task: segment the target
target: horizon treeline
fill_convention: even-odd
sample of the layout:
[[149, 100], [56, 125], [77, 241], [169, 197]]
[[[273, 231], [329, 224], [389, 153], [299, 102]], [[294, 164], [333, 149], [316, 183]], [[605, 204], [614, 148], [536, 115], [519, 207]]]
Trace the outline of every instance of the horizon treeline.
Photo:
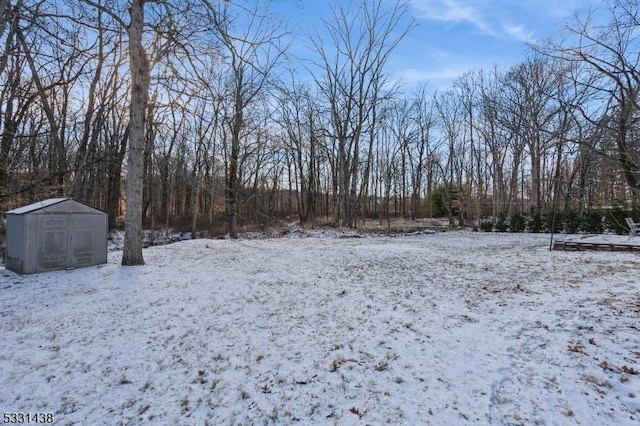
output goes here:
[[[600, 9], [578, 12], [559, 37], [532, 45], [519, 63], [511, 67], [471, 70], [446, 90], [433, 92], [425, 85], [409, 89], [387, 71], [389, 58], [413, 27], [408, 2], [360, 1], [346, 8], [335, 2], [332, 19], [318, 23], [321, 28], [307, 38], [312, 57], [295, 59], [290, 47], [295, 36], [279, 17], [268, 11], [269, 2], [209, 0], [162, 1], [147, 2], [144, 40], [150, 69], [149, 99], [146, 107], [142, 214], [146, 227], [179, 226], [189, 229], [236, 233], [238, 228], [295, 220], [308, 227], [320, 221], [355, 228], [365, 219], [449, 217], [450, 223], [492, 222], [517, 215], [539, 215], [552, 210], [567, 215], [606, 209], [633, 210], [640, 191], [640, 38], [640, 14], [633, 0], [607, 0]], [[49, 197], [69, 196], [109, 212], [109, 228], [117, 227], [126, 207], [130, 83], [127, 35], [127, 0], [4, 0], [0, 4], [0, 212]]]

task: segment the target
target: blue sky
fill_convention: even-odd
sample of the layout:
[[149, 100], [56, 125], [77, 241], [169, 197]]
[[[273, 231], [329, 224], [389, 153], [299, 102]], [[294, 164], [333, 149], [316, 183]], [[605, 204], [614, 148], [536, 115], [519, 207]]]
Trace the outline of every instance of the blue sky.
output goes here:
[[[544, 39], [561, 31], [565, 22], [570, 19], [575, 11], [591, 4], [602, 4], [594, 0], [409, 0], [411, 14], [417, 25], [396, 50], [387, 69], [397, 77], [401, 77], [408, 87], [424, 83], [431, 89], [443, 89], [450, 87], [455, 78], [466, 72], [481, 68], [492, 68], [494, 64], [509, 66], [517, 63], [525, 57], [526, 43]], [[329, 9], [325, 0], [275, 0], [276, 8], [283, 11], [298, 27], [298, 31], [313, 31], [314, 27], [322, 25], [320, 17], [328, 17]], [[300, 47], [294, 51], [303, 52]]]

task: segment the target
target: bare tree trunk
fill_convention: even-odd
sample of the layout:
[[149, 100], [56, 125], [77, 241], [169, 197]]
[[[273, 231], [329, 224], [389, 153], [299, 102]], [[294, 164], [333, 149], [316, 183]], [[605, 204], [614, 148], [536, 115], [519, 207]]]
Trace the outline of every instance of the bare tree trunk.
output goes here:
[[195, 239], [197, 236], [197, 224], [199, 204], [200, 191], [199, 178], [198, 174], [194, 172], [194, 190], [193, 188], [194, 195], [192, 199], [191, 208], [192, 219], [191, 224], [191, 239]]
[[236, 101], [237, 105], [235, 110], [234, 123], [232, 127], [231, 150], [229, 160], [229, 167], [227, 187], [225, 191], [226, 204], [227, 208], [227, 216], [229, 232], [231, 238], [236, 239], [237, 237], [238, 198], [239, 183], [238, 174], [238, 163], [240, 147], [240, 134], [242, 123], [242, 115], [243, 107], [241, 101], [241, 95], [237, 95]]
[[142, 252], [142, 221], [143, 177], [145, 141], [145, 121], [148, 98], [150, 73], [148, 59], [142, 43], [142, 36], [144, 20], [144, 10], [145, 0], [133, 0], [130, 10], [131, 22], [128, 29], [129, 37], [131, 83], [130, 102], [130, 142], [127, 169], [127, 189], [126, 196], [127, 204], [125, 218], [125, 238], [123, 252], [122, 265], [131, 266], [144, 264]]

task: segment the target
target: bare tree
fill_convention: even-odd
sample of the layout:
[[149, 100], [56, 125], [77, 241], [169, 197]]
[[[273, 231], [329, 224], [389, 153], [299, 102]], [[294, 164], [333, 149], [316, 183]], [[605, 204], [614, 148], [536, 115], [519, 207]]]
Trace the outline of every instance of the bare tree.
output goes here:
[[298, 186], [296, 192], [296, 204], [300, 223], [303, 228], [308, 221], [314, 222], [316, 212], [318, 153], [318, 131], [316, 123], [319, 113], [317, 109], [316, 102], [308, 87], [293, 83], [291, 89], [283, 88], [279, 91], [278, 105], [280, 114], [279, 121], [285, 133], [284, 144], [293, 163], [293, 176]]
[[480, 74], [478, 82], [480, 91], [478, 105], [479, 123], [476, 127], [482, 140], [484, 141], [485, 157], [488, 164], [488, 173], [486, 186], [488, 192], [491, 196], [491, 216], [495, 218], [506, 212], [505, 208], [506, 188], [505, 170], [508, 151], [509, 131], [502, 125], [501, 98], [503, 92], [500, 81], [500, 74], [496, 68], [489, 74], [484, 72]]
[[[182, 40], [188, 37], [179, 26], [176, 17], [183, 15], [194, 4], [191, 2], [176, 4], [167, 1], [131, 0], [128, 9], [129, 18], [128, 22], [123, 18], [124, 6], [120, 0], [82, 0], [83, 3], [109, 15], [122, 28], [126, 28], [128, 37], [129, 71], [131, 78], [130, 90], [128, 136], [127, 185], [125, 221], [125, 240], [122, 265], [144, 265], [142, 249], [143, 194], [144, 186], [145, 158], [150, 158], [149, 153], [154, 141], [148, 139], [147, 128], [149, 95], [151, 75], [151, 65], [159, 62], [170, 53], [186, 48], [187, 43]], [[146, 25], [150, 25], [157, 36], [153, 41], [153, 55], [150, 56], [142, 39]], [[153, 23], [145, 22], [145, 11], [147, 6], [153, 9]], [[178, 11], [177, 6], [181, 6], [184, 10]]]
[[461, 164], [464, 150], [458, 148], [462, 138], [462, 128], [464, 121], [464, 113], [462, 100], [457, 92], [451, 90], [441, 94], [436, 101], [436, 109], [438, 113], [443, 137], [446, 141], [448, 148], [447, 162], [446, 167], [443, 171], [445, 178], [445, 187], [443, 193], [443, 204], [447, 212], [450, 225], [455, 225], [454, 216], [458, 216], [460, 223], [462, 222], [461, 202], [458, 206], [455, 205], [461, 201], [459, 198], [462, 190], [462, 171]]
[[0, 142], [0, 191], [7, 192], [6, 187], [8, 183], [8, 172], [10, 168], [10, 156], [14, 149], [16, 134], [31, 105], [36, 100], [34, 95], [25, 95], [33, 93], [32, 80], [24, 81], [26, 62], [21, 52], [23, 45], [17, 38], [22, 11], [20, 2], [13, 7], [8, 1], [3, 1], [0, 5], [0, 29], [5, 42], [4, 49], [0, 58], [0, 74], [2, 78], [2, 90], [0, 94], [0, 103], [4, 106], [0, 122], [2, 126], [2, 134]]
[[231, 108], [231, 114], [228, 121], [230, 141], [227, 176], [226, 195], [226, 206], [229, 231], [231, 238], [237, 238], [237, 229], [239, 202], [239, 194], [241, 187], [240, 172], [241, 138], [245, 125], [245, 114], [247, 109], [272, 82], [274, 70], [280, 62], [286, 50], [285, 42], [286, 30], [279, 29], [275, 20], [260, 8], [259, 1], [252, 6], [235, 5], [225, 1], [209, 2], [209, 18], [216, 30], [215, 35], [225, 50], [229, 63], [229, 97]]
[[435, 142], [432, 133], [435, 124], [436, 114], [434, 110], [435, 103], [427, 93], [425, 86], [419, 88], [415, 95], [413, 102], [413, 108], [416, 133], [414, 137], [413, 145], [410, 150], [410, 155], [412, 171], [412, 218], [416, 219], [419, 213], [420, 205], [420, 194], [426, 177], [426, 199], [429, 200], [431, 196], [433, 175], [432, 171], [434, 154], [439, 147]]
[[530, 185], [530, 207], [537, 211], [541, 210], [543, 198], [541, 193], [542, 189], [542, 183], [543, 163], [547, 152], [552, 146], [552, 137], [555, 133], [551, 128], [554, 123], [554, 118], [557, 112], [557, 106], [554, 101], [553, 97], [558, 88], [559, 82], [550, 62], [540, 57], [532, 57], [511, 69], [507, 74], [505, 82], [515, 104], [511, 103], [515, 120], [518, 126], [511, 129], [514, 136], [521, 139], [522, 144], [528, 148], [530, 163], [531, 180]]
[[146, 113], [149, 93], [150, 75], [149, 62], [145, 48], [142, 42], [142, 36], [144, 28], [144, 9], [146, 0], [132, 0], [130, 11], [130, 22], [128, 26], [131, 82], [129, 136], [129, 152], [127, 166], [127, 208], [125, 214], [125, 241], [123, 252], [122, 264], [128, 266], [143, 265], [144, 261], [142, 253], [142, 218], [143, 180], [145, 141], [145, 129]]
[[615, 141], [615, 158], [626, 183], [636, 198], [640, 195], [640, 152], [636, 149], [632, 134], [637, 126], [639, 117], [637, 112], [640, 108], [640, 22], [636, 0], [606, 0], [604, 7], [609, 22], [599, 22], [597, 10], [591, 10], [582, 15], [577, 15], [574, 23], [567, 26], [568, 39], [562, 43], [551, 44], [545, 52], [550, 55], [575, 63], [587, 64], [589, 71], [577, 78], [576, 83], [585, 86], [594, 93], [595, 98], [602, 107], [595, 110], [589, 107], [590, 103], [578, 106], [584, 117], [596, 126], [605, 126], [608, 131], [600, 134], [612, 134]]
[[370, 122], [372, 112], [382, 99], [386, 79], [384, 68], [392, 52], [411, 28], [413, 24], [408, 19], [408, 2], [396, 2], [389, 10], [385, 10], [381, 0], [372, 2], [362, 1], [356, 11], [350, 11], [338, 4], [332, 7], [332, 19], [323, 21], [332, 45], [327, 45], [319, 35], [312, 39], [314, 49], [318, 56], [317, 70], [313, 74], [318, 88], [328, 105], [331, 122], [328, 136], [336, 143], [335, 149], [332, 153], [335, 157], [335, 188], [340, 205], [335, 218], [342, 226], [353, 227], [356, 211], [358, 179], [360, 167], [360, 143], [367, 126], [374, 124]]

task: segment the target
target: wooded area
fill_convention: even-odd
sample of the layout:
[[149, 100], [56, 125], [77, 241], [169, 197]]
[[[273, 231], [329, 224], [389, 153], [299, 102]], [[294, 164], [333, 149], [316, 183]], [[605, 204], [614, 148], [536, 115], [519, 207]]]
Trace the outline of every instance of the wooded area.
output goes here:
[[[287, 220], [310, 226], [320, 221], [355, 228], [364, 219], [449, 217], [451, 224], [479, 221], [494, 224], [518, 215], [534, 218], [552, 211], [582, 217], [592, 211], [634, 210], [640, 193], [639, 157], [640, 19], [636, 0], [608, 0], [601, 10], [577, 14], [559, 38], [532, 47], [520, 63], [508, 69], [471, 70], [446, 91], [434, 93], [425, 86], [409, 91], [387, 71], [389, 57], [413, 26], [408, 2], [359, 1], [347, 8], [336, 2], [330, 19], [317, 24], [322, 28], [308, 37], [315, 56], [295, 59], [288, 49], [293, 37], [284, 22], [268, 10], [270, 2], [209, 0], [0, 0], [0, 212], [53, 196], [69, 196], [109, 212], [109, 228], [121, 226], [125, 210], [132, 235], [141, 232], [134, 222], [138, 217], [146, 227], [176, 226], [213, 235], [227, 232], [234, 238], [239, 229]], [[131, 264], [141, 263], [134, 246]]]

